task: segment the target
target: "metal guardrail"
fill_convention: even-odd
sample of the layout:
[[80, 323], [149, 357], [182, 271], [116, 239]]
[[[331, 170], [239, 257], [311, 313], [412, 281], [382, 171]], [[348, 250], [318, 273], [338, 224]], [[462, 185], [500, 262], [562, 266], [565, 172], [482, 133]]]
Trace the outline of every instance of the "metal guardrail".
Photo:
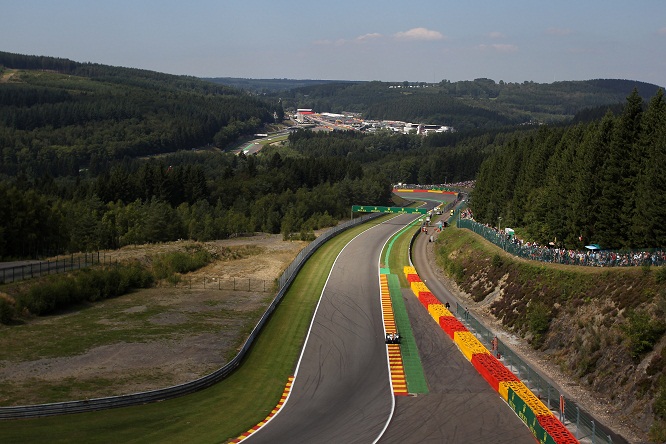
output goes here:
[[[587, 412], [571, 399], [551, 384], [533, 369], [510, 348], [471, 314], [467, 308], [456, 302], [456, 313], [461, 322], [490, 350], [494, 353], [497, 358], [510, 370], [550, 409], [554, 411], [560, 420], [574, 435], [580, 442], [596, 444], [627, 444], [626, 440], [598, 422]], [[564, 406], [563, 412], [560, 406]]]
[[286, 293], [289, 287], [308, 258], [324, 243], [341, 232], [360, 224], [381, 216], [379, 213], [365, 215], [341, 224], [327, 231], [305, 247], [283, 273], [278, 281], [278, 290], [277, 294], [252, 331], [236, 356], [228, 363], [219, 369], [198, 379], [178, 385], [165, 388], [125, 395], [46, 404], [4, 407], [0, 407], [0, 420], [41, 417], [103, 410], [113, 408], [132, 406], [161, 401], [174, 398], [193, 393], [211, 386], [225, 378], [237, 369], [256, 338]]

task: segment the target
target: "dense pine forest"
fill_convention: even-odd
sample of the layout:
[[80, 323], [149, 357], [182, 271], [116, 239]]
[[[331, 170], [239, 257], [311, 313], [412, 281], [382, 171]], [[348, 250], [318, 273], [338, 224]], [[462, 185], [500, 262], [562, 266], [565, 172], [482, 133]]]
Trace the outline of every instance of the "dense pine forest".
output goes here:
[[[259, 231], [311, 239], [313, 231], [347, 217], [352, 204], [390, 205], [392, 183], [448, 183], [479, 179], [472, 203], [477, 219], [493, 224], [502, 215], [506, 224], [523, 227], [526, 237], [543, 242], [556, 239], [569, 248], [596, 241], [605, 247], [656, 247], [664, 245], [664, 152], [664, 105], [661, 91], [646, 105], [638, 93], [652, 86], [628, 81], [561, 82], [553, 85], [495, 83], [484, 78], [469, 82], [440, 82], [436, 89], [421, 87], [407, 93], [408, 84], [394, 85], [378, 82], [310, 83], [273, 97], [185, 76], [0, 52], [0, 257], [4, 259], [120, 247], [124, 245], [180, 239], [208, 240]], [[281, 121], [289, 104], [294, 107], [316, 105], [367, 113], [366, 117], [422, 117], [429, 121], [454, 119], [463, 130], [424, 137], [411, 134], [299, 131], [290, 135], [285, 146], [264, 148], [259, 155], [235, 155], [225, 150], [244, 137]], [[534, 124], [545, 110], [561, 118], [548, 126]], [[538, 92], [542, 107], [530, 114], [530, 96]], [[623, 95], [626, 105], [617, 106], [616, 97], [633, 84]]]
[[607, 114], [599, 121], [556, 128], [544, 127], [533, 133], [509, 139], [481, 165], [472, 199], [476, 220], [495, 225], [501, 216], [504, 226], [516, 226], [524, 229], [527, 237], [546, 245], [549, 241], [568, 248], [582, 249], [585, 244], [595, 243], [606, 249], [665, 248], [666, 242], [666, 106], [661, 88], [646, 104], [635, 89], [628, 98], [620, 115]]
[[2, 83], [0, 89], [0, 174], [14, 176], [21, 173], [36, 177], [46, 174], [53, 176], [75, 176], [79, 169], [90, 166], [95, 174], [99, 166], [111, 160], [170, 152], [213, 144], [224, 147], [245, 134], [251, 134], [264, 125], [282, 117], [282, 108], [234, 89], [184, 76], [174, 76], [135, 69], [78, 63], [63, 59], [24, 56], [0, 52]]

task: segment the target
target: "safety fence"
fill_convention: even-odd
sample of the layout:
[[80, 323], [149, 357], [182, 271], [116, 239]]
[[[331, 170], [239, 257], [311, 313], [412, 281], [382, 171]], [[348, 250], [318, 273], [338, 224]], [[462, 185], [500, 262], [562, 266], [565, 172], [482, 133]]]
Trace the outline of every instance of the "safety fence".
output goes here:
[[238, 367], [260, 332], [284, 296], [299, 271], [314, 252], [327, 241], [343, 231], [381, 216], [377, 213], [362, 216], [345, 222], [327, 231], [305, 247], [283, 273], [278, 280], [278, 290], [277, 294], [252, 331], [236, 356], [221, 368], [201, 378], [178, 385], [161, 389], [125, 395], [74, 401], [35, 405], [4, 407], [0, 407], [0, 420], [39, 417], [86, 412], [138, 405], [171, 399], [196, 392], [211, 386], [227, 377]]
[[46, 275], [63, 273], [96, 265], [111, 263], [117, 262], [112, 257], [100, 252], [83, 253], [45, 261], [36, 261], [24, 264], [12, 266], [0, 266], [0, 284], [4, 284], [39, 277]]
[[611, 431], [606, 427], [594, 420], [594, 418], [574, 401], [565, 395], [534, 370], [510, 348], [471, 314], [467, 308], [458, 303], [456, 303], [456, 314], [459, 320], [509, 369], [550, 409], [557, 412], [560, 421], [572, 431], [577, 439], [581, 442], [597, 444], [605, 443], [610, 444], [627, 443], [625, 439]]
[[184, 277], [179, 275], [176, 281], [165, 280], [157, 283], [158, 287], [188, 288], [186, 289], [200, 289], [230, 291], [263, 292], [270, 292], [275, 290], [276, 281], [253, 278], [237, 277], [224, 277], [208, 275], [194, 278], [187, 276]]
[[514, 256], [537, 261], [570, 265], [606, 267], [641, 266], [660, 266], [666, 264], [666, 251], [656, 249], [634, 250], [599, 250], [579, 251], [556, 248], [549, 248], [533, 245], [527, 245], [499, 230], [479, 223], [471, 219], [461, 218], [456, 221], [459, 228], [466, 228], [480, 235], [490, 242], [498, 246]]

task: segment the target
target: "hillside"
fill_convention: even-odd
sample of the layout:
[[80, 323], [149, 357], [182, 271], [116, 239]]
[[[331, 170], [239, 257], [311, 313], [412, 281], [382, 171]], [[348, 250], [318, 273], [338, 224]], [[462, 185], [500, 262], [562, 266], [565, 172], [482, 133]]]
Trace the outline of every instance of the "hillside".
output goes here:
[[663, 442], [666, 438], [666, 350], [664, 314], [666, 309], [666, 269], [659, 267], [602, 268], [550, 265], [515, 258], [465, 229], [452, 229], [441, 232], [436, 246], [438, 265], [453, 279], [469, 304], [470, 309], [489, 316], [506, 330], [527, 340], [542, 360], [565, 375], [568, 387], [580, 386], [607, 409], [604, 414], [642, 438], [640, 442]]
[[[450, 82], [445, 80], [438, 83], [340, 82], [331, 81], [319, 84], [295, 87], [287, 91], [282, 90], [274, 95], [280, 98], [286, 108], [312, 108], [316, 111], [340, 112], [345, 111], [362, 113], [365, 118], [372, 119], [399, 120], [452, 126], [459, 131], [522, 125], [529, 123], [558, 123], [570, 121], [580, 112], [588, 113], [592, 109], [613, 107], [623, 102], [635, 87], [641, 97], [651, 97], [659, 90], [657, 85], [628, 80], [602, 79], [582, 81], [566, 81], [544, 84], [531, 82], [515, 83], [496, 82], [489, 79], [478, 79], [471, 81]], [[263, 86], [263, 81], [257, 81], [254, 91]], [[245, 87], [253, 90], [252, 83], [246, 80]], [[223, 84], [222, 79], [215, 79]]]
[[0, 172], [11, 176], [20, 171], [38, 175], [47, 173], [53, 176], [78, 174], [79, 169], [116, 159], [165, 153], [211, 145], [223, 149], [242, 135], [253, 133], [263, 125], [274, 121], [274, 115], [278, 110], [267, 102], [235, 89], [186, 76], [177, 76], [136, 69], [75, 62], [64, 59], [30, 56], [0, 52], [0, 143], [3, 153], [0, 163]]

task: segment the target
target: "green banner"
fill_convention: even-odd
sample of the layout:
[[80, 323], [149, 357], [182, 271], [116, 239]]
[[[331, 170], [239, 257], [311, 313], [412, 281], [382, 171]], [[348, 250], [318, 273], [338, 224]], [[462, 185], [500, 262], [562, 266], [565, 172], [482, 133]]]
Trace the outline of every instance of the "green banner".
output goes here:
[[427, 214], [429, 210], [422, 208], [396, 207], [376, 206], [366, 206], [352, 205], [352, 212], [377, 213], [409, 214]]

